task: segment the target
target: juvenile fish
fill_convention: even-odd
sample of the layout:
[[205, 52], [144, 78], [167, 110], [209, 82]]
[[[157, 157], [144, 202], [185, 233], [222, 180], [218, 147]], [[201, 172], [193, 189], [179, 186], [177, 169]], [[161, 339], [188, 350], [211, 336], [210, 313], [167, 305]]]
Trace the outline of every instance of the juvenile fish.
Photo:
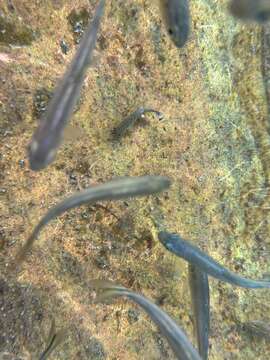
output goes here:
[[247, 331], [252, 335], [262, 338], [264, 338], [269, 341], [270, 339], [270, 324], [260, 320], [252, 320], [254, 321], [247, 322], [243, 324], [243, 329]]
[[171, 252], [187, 261], [198, 268], [205, 273], [212, 276], [219, 280], [235, 285], [245, 288], [270, 288], [270, 282], [261, 280], [253, 280], [242, 277], [236, 274], [225, 268], [197, 247], [184, 240], [176, 234], [169, 233], [164, 231], [160, 231], [158, 235], [160, 242]]
[[112, 132], [113, 137], [118, 140], [119, 139], [132, 127], [134, 126], [135, 122], [137, 122], [142, 116], [143, 115], [148, 112], [153, 112], [157, 114], [160, 119], [162, 118], [162, 114], [160, 112], [153, 109], [148, 108], [140, 107], [130, 115], [123, 120]]
[[204, 360], [208, 360], [209, 336], [210, 310], [209, 299], [209, 287], [208, 278], [207, 274], [203, 272], [197, 267], [189, 263], [189, 282], [190, 288], [193, 307], [193, 311], [195, 319], [195, 325], [198, 345], [200, 357]]
[[189, 0], [159, 0], [161, 14], [166, 27], [167, 32], [172, 40], [176, 47], [180, 48], [184, 46], [187, 42], [190, 30], [190, 19]]
[[240, 19], [248, 21], [254, 21], [259, 23], [263, 23], [269, 20], [270, 18], [270, 1], [268, 0], [232, 0], [229, 6], [229, 9], [232, 14]]
[[87, 29], [73, 60], [56, 89], [53, 97], [49, 104], [43, 120], [39, 124], [37, 129], [33, 136], [29, 149], [29, 156], [30, 166], [32, 170], [40, 170], [44, 168], [52, 162], [56, 155], [57, 149], [60, 145], [62, 138], [64, 129], [67, 124], [80, 93], [80, 90], [84, 80], [84, 76], [91, 61], [92, 55], [96, 42], [97, 34], [104, 8], [105, 0], [101, 0], [97, 8], [92, 22]]
[[90, 287], [97, 289], [102, 289], [103, 293], [96, 298], [96, 302], [101, 302], [111, 297], [121, 296], [125, 296], [143, 308], [155, 323], [170, 345], [177, 359], [184, 360], [199, 360], [201, 359], [197, 351], [193, 346], [181, 328], [163, 311], [156, 305], [141, 295], [108, 281], [98, 280], [94, 280], [90, 282]]
[[69, 209], [80, 206], [86, 203], [91, 204], [103, 200], [116, 200], [139, 196], [154, 194], [164, 190], [170, 186], [170, 182], [169, 178], [161, 176], [144, 176], [140, 177], [130, 177], [115, 179], [104, 184], [93, 186], [65, 199], [49, 210], [34, 229], [32, 233], [17, 255], [16, 260], [16, 266], [24, 259], [25, 255], [32, 245], [42, 228], [46, 225], [53, 219], [62, 214]]
[[49, 333], [45, 350], [42, 353], [39, 358], [39, 360], [43, 360], [47, 359], [57, 346], [61, 343], [65, 341], [67, 333], [67, 329], [63, 329], [57, 332], [56, 331], [55, 326], [55, 322], [53, 319], [52, 324]]

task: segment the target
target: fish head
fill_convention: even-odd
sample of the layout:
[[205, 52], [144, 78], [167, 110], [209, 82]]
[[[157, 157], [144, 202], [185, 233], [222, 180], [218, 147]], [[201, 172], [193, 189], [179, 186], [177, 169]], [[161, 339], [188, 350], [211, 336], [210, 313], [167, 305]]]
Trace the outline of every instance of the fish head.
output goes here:
[[184, 46], [188, 39], [190, 28], [190, 21], [189, 4], [188, 0], [160, 0], [160, 6], [162, 17], [163, 17], [167, 32], [172, 40], [176, 47], [180, 48]]
[[179, 25], [181, 24], [171, 23], [170, 26], [167, 27], [167, 31], [170, 36], [171, 40], [172, 40], [176, 47], [180, 48], [184, 46], [186, 43], [188, 36], [188, 32], [185, 26]]
[[46, 136], [38, 140], [34, 138], [30, 145], [28, 149], [29, 157], [30, 168], [35, 171], [41, 170], [47, 166], [54, 160], [56, 153], [56, 149], [57, 147], [55, 143], [55, 139], [52, 137]]
[[158, 233], [158, 237], [160, 241], [168, 250], [173, 252], [175, 245], [175, 244], [178, 240], [178, 236], [175, 234], [169, 233], [165, 231], [161, 231]]

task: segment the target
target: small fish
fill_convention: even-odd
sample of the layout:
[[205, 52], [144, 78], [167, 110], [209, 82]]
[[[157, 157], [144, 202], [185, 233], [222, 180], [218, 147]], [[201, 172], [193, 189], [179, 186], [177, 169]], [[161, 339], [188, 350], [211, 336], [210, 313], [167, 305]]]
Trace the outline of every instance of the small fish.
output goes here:
[[248, 21], [254, 21], [258, 23], [263, 23], [269, 20], [270, 18], [270, 1], [268, 0], [232, 0], [229, 6], [229, 10], [231, 14], [240, 19]]
[[202, 272], [199, 268], [189, 263], [189, 282], [190, 288], [193, 307], [193, 311], [195, 319], [195, 325], [197, 337], [199, 352], [202, 360], [208, 360], [209, 336], [209, 332], [210, 314], [209, 307], [210, 309], [209, 300], [209, 286], [207, 273]]
[[182, 329], [162, 310], [156, 305], [141, 295], [108, 281], [98, 280], [90, 281], [90, 287], [98, 290], [102, 289], [102, 294], [97, 296], [96, 302], [102, 302], [110, 297], [125, 296], [143, 308], [155, 323], [172, 348], [177, 359], [184, 360], [201, 360], [200, 356], [187, 337]]
[[53, 320], [52, 323], [49, 333], [45, 349], [39, 357], [39, 360], [43, 360], [47, 359], [57, 346], [61, 343], [65, 341], [67, 333], [67, 329], [63, 329], [57, 332], [56, 333], [55, 324], [55, 320]]
[[145, 113], [149, 112], [153, 112], [157, 114], [160, 120], [161, 119], [163, 118], [162, 114], [158, 111], [148, 108], [140, 107], [130, 115], [123, 120], [112, 132], [114, 138], [118, 140], [119, 139], [125, 134], [127, 130], [134, 126], [135, 122], [139, 120]]
[[89, 26], [82, 40], [73, 60], [70, 65], [59, 85], [56, 89], [53, 97], [49, 104], [46, 112], [36, 131], [33, 136], [29, 149], [29, 160], [31, 169], [36, 171], [44, 168], [52, 162], [56, 155], [57, 149], [60, 145], [64, 129], [67, 124], [80, 93], [80, 90], [84, 80], [85, 73], [91, 61], [92, 55], [96, 42], [97, 34], [99, 27], [105, 4], [105, 0], [101, 0], [96, 10], [93, 21]]
[[171, 39], [176, 47], [180, 48], [184, 46], [187, 42], [190, 30], [190, 19], [189, 0], [159, 0], [161, 14], [164, 22], [165, 22], [166, 29]]
[[170, 182], [169, 178], [162, 176], [142, 176], [140, 177], [127, 177], [113, 180], [104, 184], [93, 186], [65, 199], [49, 210], [34, 229], [32, 233], [17, 255], [15, 262], [17, 266], [24, 259], [25, 255], [32, 245], [42, 228], [46, 225], [53, 219], [64, 213], [66, 211], [75, 207], [77, 207], [87, 203], [91, 204], [103, 200], [118, 200], [138, 196], [150, 195], [164, 190], [170, 186]]
[[264, 338], [268, 340], [269, 342], [270, 338], [270, 324], [260, 320], [252, 320], [254, 321], [250, 321], [243, 324], [243, 329], [250, 333], [251, 335], [256, 336], [260, 338]]
[[268, 281], [247, 279], [236, 274], [225, 268], [208, 255], [202, 251], [196, 246], [192, 245], [188, 242], [184, 240], [176, 234], [169, 233], [164, 231], [160, 231], [158, 235], [159, 240], [166, 248], [168, 250], [178, 256], [181, 257], [198, 268], [205, 273], [219, 280], [235, 285], [245, 288], [251, 288], [255, 289], [262, 288], [270, 288], [270, 282]]

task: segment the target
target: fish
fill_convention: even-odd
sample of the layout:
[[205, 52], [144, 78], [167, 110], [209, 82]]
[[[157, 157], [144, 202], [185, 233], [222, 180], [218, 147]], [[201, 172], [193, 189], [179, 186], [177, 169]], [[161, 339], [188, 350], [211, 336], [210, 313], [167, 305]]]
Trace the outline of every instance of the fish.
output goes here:
[[157, 114], [160, 120], [163, 116], [160, 112], [150, 108], [139, 107], [138, 109], [137, 109], [122, 121], [117, 127], [113, 129], [112, 134], [115, 139], [119, 140], [127, 131], [129, 129], [133, 126], [134, 126], [135, 122], [139, 120], [145, 113], [149, 112], [153, 112]]
[[28, 150], [30, 168], [35, 171], [41, 170], [48, 166], [55, 159], [58, 148], [62, 141], [64, 130], [72, 114], [75, 105], [80, 94], [80, 90], [82, 86], [87, 68], [90, 65], [93, 51], [95, 47], [98, 31], [105, 4], [105, 0], [100, 0], [98, 5], [92, 22], [89, 26], [71, 63], [57, 87], [45, 113], [43, 118], [33, 136], [30, 144]]
[[21, 263], [28, 251], [39, 234], [42, 228], [48, 224], [53, 219], [59, 216], [68, 210], [82, 205], [87, 203], [92, 204], [97, 201], [106, 200], [118, 200], [132, 197], [148, 195], [160, 192], [168, 188], [171, 184], [170, 179], [164, 176], [143, 176], [139, 177], [129, 177], [117, 178], [103, 184], [90, 187], [71, 196], [63, 200], [52, 208], [44, 215], [31, 234], [15, 258], [15, 262], [16, 266]]
[[202, 360], [208, 360], [209, 338], [210, 311], [210, 306], [209, 285], [208, 278], [207, 274], [203, 272], [197, 267], [190, 263], [188, 267], [189, 271], [189, 282], [195, 320], [195, 326], [199, 352]]
[[167, 32], [174, 44], [177, 48], [181, 48], [185, 45], [188, 40], [189, 35], [190, 31], [190, 19], [189, 0], [159, 0], [160, 9], [161, 15], [166, 27]]
[[255, 289], [270, 288], [270, 282], [262, 280], [254, 280], [245, 278], [236, 274], [222, 266], [211, 257], [197, 247], [191, 244], [187, 241], [181, 238], [179, 235], [171, 233], [164, 231], [158, 232], [158, 237], [160, 241], [164, 246], [168, 250], [174, 254], [184, 259], [198, 268], [205, 273], [221, 281], [234, 285], [245, 288]]
[[269, 341], [270, 339], [270, 323], [267, 323], [261, 320], [252, 320], [254, 321], [250, 321], [243, 324], [243, 329], [251, 334], [251, 335], [256, 336], [260, 338], [264, 338]]
[[112, 297], [125, 296], [143, 308], [158, 327], [160, 331], [167, 340], [171, 347], [177, 359], [186, 360], [201, 360], [200, 356], [187, 337], [184, 332], [169, 315], [162, 310], [155, 304], [143, 296], [127, 289], [127, 288], [117, 285], [112, 282], [103, 280], [93, 280], [89, 282], [89, 287], [98, 290], [102, 290], [102, 293], [96, 297], [95, 302], [102, 302]]
[[46, 344], [46, 348], [45, 349], [39, 357], [39, 360], [43, 360], [47, 359], [50, 355], [55, 349], [58, 345], [65, 341], [67, 333], [67, 329], [63, 329], [56, 332], [55, 325], [55, 320], [53, 319], [51, 326]]
[[231, 0], [230, 4], [229, 5], [229, 10], [233, 16], [234, 16], [242, 20], [249, 21], [253, 21], [259, 23], [264, 23], [270, 19], [270, 1], [268, 0]]

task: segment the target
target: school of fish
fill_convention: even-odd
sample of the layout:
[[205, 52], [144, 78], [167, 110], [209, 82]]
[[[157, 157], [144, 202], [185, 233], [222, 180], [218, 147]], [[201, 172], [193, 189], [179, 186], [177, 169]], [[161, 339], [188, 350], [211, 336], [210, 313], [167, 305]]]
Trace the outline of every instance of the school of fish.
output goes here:
[[[224, 267], [207, 254], [194, 245], [177, 235], [163, 230], [158, 232], [158, 239], [165, 248], [174, 255], [183, 259], [188, 262], [189, 283], [194, 320], [194, 332], [197, 339], [197, 350], [192, 344], [181, 327], [167, 314], [158, 306], [143, 296], [126, 288], [104, 280], [93, 280], [89, 282], [90, 287], [96, 290], [98, 294], [96, 302], [104, 301], [114, 297], [123, 296], [131, 300], [144, 309], [159, 329], [161, 333], [166, 339], [177, 359], [188, 360], [207, 360], [209, 352], [210, 314], [210, 300], [209, 277], [240, 287], [252, 289], [270, 289], [270, 281], [248, 279], [237, 274]], [[72, 116], [73, 110], [80, 95], [87, 69], [91, 63], [105, 7], [105, 0], [100, 0], [96, 8], [93, 18], [80, 43], [74, 57], [55, 90], [52, 98], [42, 120], [34, 133], [28, 149], [30, 168], [35, 171], [43, 170], [52, 163], [63, 140], [63, 133]], [[17, 268], [21, 264], [40, 232], [48, 223], [68, 210], [87, 203], [92, 204], [98, 201], [118, 200], [154, 194], [169, 189], [171, 183], [170, 179], [164, 176], [154, 176], [116, 178], [107, 182], [90, 187], [66, 198], [47, 211], [19, 251], [13, 265]], [[165, 30], [174, 45], [179, 48], [186, 45], [190, 36], [191, 18], [189, 0], [159, 0], [159, 7]], [[270, 19], [270, 0], [231, 0], [228, 6], [230, 13], [240, 19], [262, 23]], [[111, 132], [116, 139], [121, 138], [145, 113], [154, 112], [160, 120], [163, 116], [159, 111], [142, 106], [127, 117]], [[66, 339], [67, 329], [56, 332], [53, 320], [45, 350], [40, 354], [39, 360], [48, 358], [55, 348]]]

